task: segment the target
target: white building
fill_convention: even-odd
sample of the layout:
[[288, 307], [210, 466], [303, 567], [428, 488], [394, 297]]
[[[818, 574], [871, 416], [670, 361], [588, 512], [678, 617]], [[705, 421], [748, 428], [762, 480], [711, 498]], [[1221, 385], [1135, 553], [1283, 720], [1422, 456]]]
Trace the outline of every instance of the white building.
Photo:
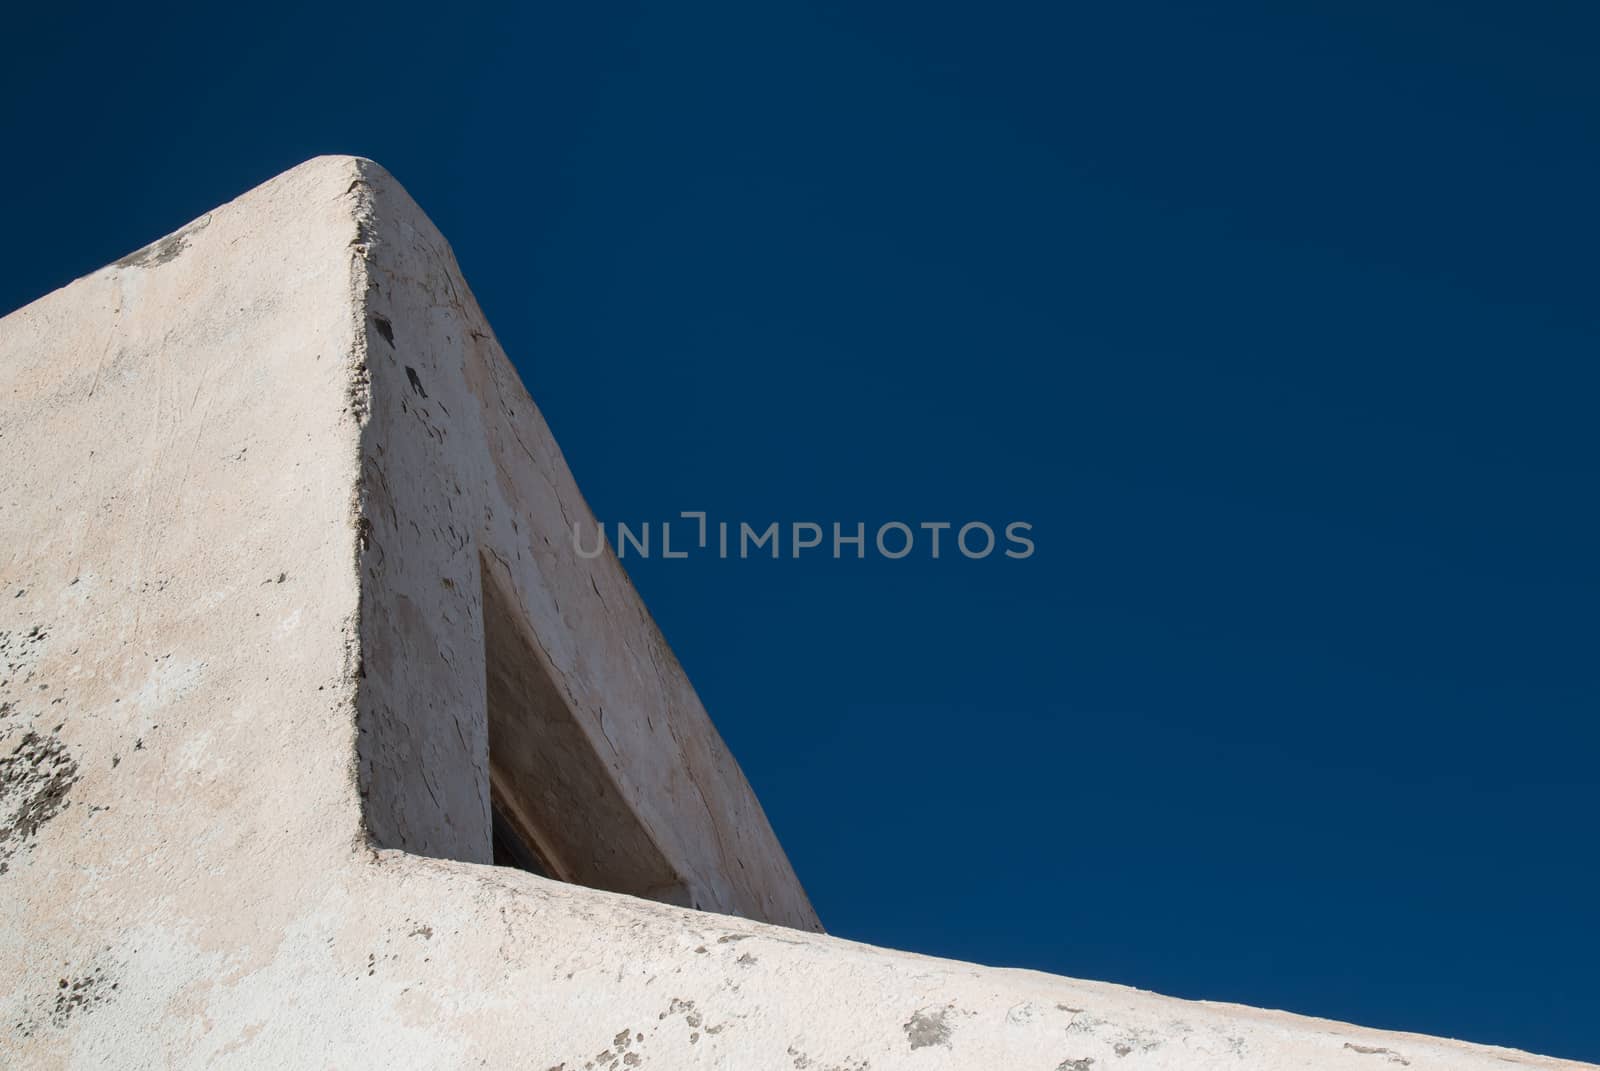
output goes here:
[[7, 1067], [479, 1067], [596, 1071], [629, 1068], [818, 1071], [960, 1068], [1006, 1071], [1579, 1067], [1521, 1053], [882, 950], [826, 937], [743, 775], [614, 558], [580, 559], [567, 534], [594, 522], [548, 430], [461, 278], [447, 243], [393, 179], [367, 160], [320, 157], [163, 239], [0, 320], [0, 1062]]

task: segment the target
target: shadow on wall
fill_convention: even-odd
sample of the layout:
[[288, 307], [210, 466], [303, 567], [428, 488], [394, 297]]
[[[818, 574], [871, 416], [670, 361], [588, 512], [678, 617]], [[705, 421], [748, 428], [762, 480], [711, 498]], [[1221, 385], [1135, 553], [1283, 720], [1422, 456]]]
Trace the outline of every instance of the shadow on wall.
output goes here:
[[682, 906], [693, 906], [686, 885], [664, 856], [641, 821], [625, 803], [611, 772], [581, 727], [514, 599], [495, 576], [490, 561], [480, 560], [487, 691], [490, 790], [494, 832], [494, 862], [565, 881]]

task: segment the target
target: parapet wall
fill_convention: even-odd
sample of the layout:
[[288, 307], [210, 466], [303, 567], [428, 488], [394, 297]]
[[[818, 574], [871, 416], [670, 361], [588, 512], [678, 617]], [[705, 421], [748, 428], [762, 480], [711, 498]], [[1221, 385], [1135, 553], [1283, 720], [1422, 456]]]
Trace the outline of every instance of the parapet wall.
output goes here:
[[[565, 829], [611, 805], [616, 813], [583, 838], [594, 849], [631, 837], [630, 856], [659, 855], [659, 877], [613, 886], [631, 891], [676, 884], [669, 896], [684, 904], [807, 929], [821, 928], [744, 777], [713, 727], [688, 680], [612, 554], [582, 559], [570, 538], [573, 524], [597, 527], [553, 438], [470, 293], [442, 236], [393, 179], [370, 162], [357, 161], [350, 205], [356, 218], [355, 291], [365, 308], [356, 350], [363, 354], [371, 406], [361, 432], [362, 647], [366, 661], [359, 688], [361, 783], [372, 832], [381, 845], [444, 858], [488, 862], [489, 841], [484, 589], [497, 587], [517, 613], [518, 658], [535, 661], [553, 686], [569, 736], [567, 770], [584, 761], [594, 768], [553, 802]], [[564, 855], [581, 866], [575, 846]]]

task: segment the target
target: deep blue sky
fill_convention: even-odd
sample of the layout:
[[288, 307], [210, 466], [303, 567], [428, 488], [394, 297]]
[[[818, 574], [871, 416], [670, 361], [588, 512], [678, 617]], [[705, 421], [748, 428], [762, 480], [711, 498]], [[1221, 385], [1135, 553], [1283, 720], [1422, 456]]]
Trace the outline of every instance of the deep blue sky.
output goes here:
[[331, 151], [370, 155], [392, 170], [439, 223], [601, 517], [642, 522], [696, 507], [733, 520], [1029, 520], [1039, 549], [1030, 561], [636, 562], [631, 573], [756, 788], [828, 927], [852, 939], [1600, 1060], [1600, 861], [1596, 860], [1600, 503], [1598, 14], [1592, 4], [1189, 3], [1105, 5], [562, 4], [517, 13], [457, 4], [18, 7], [8, 11], [0, 79], [7, 237], [0, 306], [13, 308], [160, 235], [306, 157]]

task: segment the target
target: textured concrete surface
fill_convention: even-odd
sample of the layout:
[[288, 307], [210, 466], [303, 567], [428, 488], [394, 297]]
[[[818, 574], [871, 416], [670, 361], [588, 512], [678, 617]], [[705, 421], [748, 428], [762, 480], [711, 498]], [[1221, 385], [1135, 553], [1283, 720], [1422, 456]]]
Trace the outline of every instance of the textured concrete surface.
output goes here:
[[[366, 160], [321, 157], [288, 173], [166, 238], [0, 321], [0, 1064], [9, 1067], [409, 1067], [840, 1069], [1416, 1068], [1579, 1067], [1522, 1053], [874, 949], [825, 936], [745, 781], [614, 559], [578, 560], [565, 533], [588, 514], [554, 442], [474, 303], [442, 237], [387, 174]], [[565, 709], [555, 754], [573, 755], [569, 793], [603, 801], [572, 820], [559, 851], [681, 906], [565, 884], [489, 864], [490, 699], [495, 688]], [[606, 862], [607, 840], [637, 846]]]

